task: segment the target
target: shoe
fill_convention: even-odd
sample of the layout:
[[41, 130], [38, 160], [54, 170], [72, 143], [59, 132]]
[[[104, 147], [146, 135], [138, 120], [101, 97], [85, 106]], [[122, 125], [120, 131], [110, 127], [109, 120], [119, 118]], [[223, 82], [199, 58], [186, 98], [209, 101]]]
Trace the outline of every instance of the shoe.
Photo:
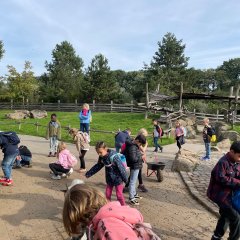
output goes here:
[[155, 152], [159, 152], [156, 150], [152, 151]]
[[6, 177], [2, 177], [1, 179], [0, 177], [0, 183], [3, 183], [7, 180]]
[[219, 237], [218, 237], [214, 235], [213, 235], [211, 239], [212, 240], [221, 240], [223, 238]]
[[148, 191], [144, 185], [139, 185], [138, 188], [141, 192], [148, 192]]
[[58, 156], [57, 155], [57, 152], [55, 152], [53, 156], [54, 157]]
[[53, 175], [52, 174], [51, 179], [57, 180], [61, 180], [61, 176], [59, 175], [55, 176], [57, 175]]
[[143, 197], [138, 195], [137, 193], [134, 197], [136, 199], [142, 199]]
[[66, 173], [67, 176], [70, 176], [73, 172], [73, 168], [70, 168], [69, 172]]
[[67, 176], [68, 175], [64, 173], [60, 176], [63, 178], [66, 178]]
[[206, 157], [205, 157], [200, 160], [206, 161], [210, 161], [210, 158]]
[[50, 152], [49, 151], [48, 157], [52, 157], [52, 153]]
[[138, 207], [139, 203], [135, 198], [132, 199], [130, 199], [130, 204], [133, 205], [137, 205]]
[[13, 184], [13, 180], [11, 179], [6, 179], [5, 182], [2, 183], [2, 186], [9, 186]]
[[160, 149], [161, 153], [163, 152], [163, 148]]
[[28, 164], [30, 165], [25, 165], [25, 167], [30, 168], [32, 168], [32, 164]]
[[82, 168], [77, 171], [80, 173], [82, 173], [87, 171], [86, 168]]
[[124, 187], [123, 189], [123, 193], [125, 193], [129, 192], [129, 191], [128, 187]]
[[21, 169], [23, 167], [20, 165], [15, 165], [11, 168], [14, 169]]

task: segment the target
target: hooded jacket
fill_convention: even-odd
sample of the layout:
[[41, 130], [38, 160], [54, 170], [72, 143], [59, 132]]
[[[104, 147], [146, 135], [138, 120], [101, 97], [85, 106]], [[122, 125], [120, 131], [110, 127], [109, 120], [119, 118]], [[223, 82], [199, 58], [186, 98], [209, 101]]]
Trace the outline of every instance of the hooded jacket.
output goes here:
[[58, 164], [62, 166], [63, 168], [68, 169], [72, 168], [77, 162], [77, 159], [71, 154], [69, 150], [65, 149], [63, 150], [59, 153], [58, 160], [57, 159], [56, 164]]

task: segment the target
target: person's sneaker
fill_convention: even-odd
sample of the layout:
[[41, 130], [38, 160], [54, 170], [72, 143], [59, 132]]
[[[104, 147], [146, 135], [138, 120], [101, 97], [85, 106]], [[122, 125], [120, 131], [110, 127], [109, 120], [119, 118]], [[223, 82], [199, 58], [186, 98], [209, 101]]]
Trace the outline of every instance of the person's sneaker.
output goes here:
[[61, 177], [64, 178], [68, 177], [67, 176], [67, 174], [63, 173], [62, 173]]
[[223, 238], [213, 235], [211, 239], [212, 240], [221, 240]]
[[73, 172], [73, 168], [70, 168], [69, 172], [66, 173], [67, 176], [70, 176]]
[[57, 155], [57, 152], [55, 152], [53, 156], [54, 157], [58, 156]]
[[203, 161], [210, 161], [210, 158], [206, 157], [202, 158]]
[[156, 150], [152, 151], [155, 152], [159, 152]]
[[2, 183], [3, 186], [9, 186], [13, 184], [13, 180], [11, 179], [6, 179], [5, 182]]
[[129, 192], [129, 191], [128, 187], [124, 187], [123, 189], [123, 193], [125, 193]]
[[138, 199], [132, 198], [134, 199], [130, 199], [130, 204], [133, 205], [137, 205], [138, 207], [139, 203], [137, 200]]
[[1, 179], [0, 177], [0, 183], [3, 183], [7, 180], [6, 177], [2, 177]]
[[137, 193], [134, 197], [136, 199], [142, 199], [143, 197], [138, 195]]
[[139, 185], [138, 188], [141, 192], [148, 192], [148, 191], [144, 185]]
[[61, 176], [57, 175], [56, 177], [56, 175], [53, 175], [52, 174], [51, 179], [56, 180], [61, 180]]
[[52, 157], [52, 152], [49, 152], [48, 157]]
[[13, 165], [12, 169], [19, 169], [23, 167], [20, 165]]
[[79, 173], [83, 173], [87, 171], [85, 167], [85, 170], [84, 168], [80, 168], [78, 171]]
[[163, 152], [163, 148], [160, 149], [161, 153]]

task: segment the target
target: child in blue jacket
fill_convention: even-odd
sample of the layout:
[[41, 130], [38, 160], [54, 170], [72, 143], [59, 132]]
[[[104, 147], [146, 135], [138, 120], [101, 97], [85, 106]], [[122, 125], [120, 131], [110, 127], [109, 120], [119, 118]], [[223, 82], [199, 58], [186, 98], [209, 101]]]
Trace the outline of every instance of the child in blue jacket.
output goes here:
[[89, 110], [89, 105], [87, 104], [83, 104], [83, 106], [81, 112], [79, 113], [80, 125], [80, 131], [83, 132], [87, 132], [89, 135], [89, 129], [90, 123], [92, 119], [91, 112], [91, 110]]

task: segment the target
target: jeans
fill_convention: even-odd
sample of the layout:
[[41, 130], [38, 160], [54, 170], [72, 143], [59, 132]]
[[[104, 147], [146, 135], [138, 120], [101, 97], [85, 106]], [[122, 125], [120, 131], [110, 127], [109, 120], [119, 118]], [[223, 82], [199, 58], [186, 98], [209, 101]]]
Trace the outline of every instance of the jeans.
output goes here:
[[58, 141], [57, 136], [54, 136], [50, 137], [50, 152], [52, 153], [56, 153], [58, 148]]
[[16, 160], [16, 164], [17, 166], [26, 165], [30, 165], [32, 161], [32, 158], [28, 156], [22, 155], [21, 156], [21, 160]]
[[10, 155], [5, 155], [4, 153], [4, 157], [2, 161], [2, 168], [4, 175], [4, 177], [8, 178], [6, 179], [11, 179], [11, 175], [12, 169], [13, 164], [18, 154], [18, 152], [14, 153]]
[[211, 143], [209, 143], [205, 142], [206, 158], [210, 158], [211, 152]]
[[54, 174], [55, 176], [59, 175], [61, 176], [64, 172], [65, 174], [69, 172], [70, 169], [66, 169], [63, 167], [62, 166], [62, 165], [55, 163], [51, 163], [50, 162], [49, 167]]
[[87, 123], [80, 123], [80, 131], [85, 132], [89, 134], [89, 125], [91, 124]]
[[138, 177], [139, 171], [139, 169], [131, 169], [130, 171], [130, 175], [129, 190], [129, 197], [130, 201], [132, 198], [133, 200], [136, 194], [136, 182]]
[[115, 148], [117, 153], [120, 153], [121, 148], [122, 144], [118, 143], [115, 143]]
[[[121, 184], [116, 186], [115, 185], [116, 195], [118, 200], [121, 204], [122, 205], [126, 205], [125, 202], [125, 200], [123, 194], [123, 184]], [[107, 185], [106, 190], [106, 198], [110, 201], [111, 201], [112, 191], [114, 186]]]
[[87, 153], [87, 150], [81, 150], [81, 156], [79, 157], [80, 161], [80, 169], [85, 169], [86, 167], [85, 166], [85, 162], [84, 158], [86, 153]]
[[236, 240], [240, 239], [240, 216], [238, 212], [234, 209], [232, 207], [226, 208], [221, 208], [221, 206], [219, 210], [220, 216], [215, 231], [214, 230], [214, 235], [220, 238], [223, 237], [223, 236], [229, 226], [230, 229], [229, 236], [228, 240]]
[[154, 141], [155, 151], [158, 151], [158, 147], [161, 151], [162, 148], [159, 144], [158, 142], [159, 138], [160, 137], [154, 137]]

